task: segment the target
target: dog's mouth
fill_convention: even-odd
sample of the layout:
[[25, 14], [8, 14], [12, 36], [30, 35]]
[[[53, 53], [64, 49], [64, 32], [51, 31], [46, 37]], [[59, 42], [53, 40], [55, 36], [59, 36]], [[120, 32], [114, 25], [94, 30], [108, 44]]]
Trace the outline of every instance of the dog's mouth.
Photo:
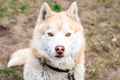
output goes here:
[[63, 58], [65, 56], [63, 55], [59, 55], [61, 54], [54, 56], [58, 58]]

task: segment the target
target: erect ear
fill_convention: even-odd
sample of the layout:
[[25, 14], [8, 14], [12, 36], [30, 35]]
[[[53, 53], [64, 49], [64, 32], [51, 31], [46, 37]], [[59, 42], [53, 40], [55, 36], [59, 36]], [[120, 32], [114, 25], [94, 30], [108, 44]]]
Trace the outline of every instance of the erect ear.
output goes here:
[[50, 16], [52, 15], [52, 11], [47, 3], [46, 2], [44, 3], [43, 4], [41, 7], [37, 21], [37, 23], [38, 23], [46, 19]]
[[71, 17], [79, 22], [78, 9], [76, 2], [73, 2], [70, 7], [67, 11], [67, 14]]

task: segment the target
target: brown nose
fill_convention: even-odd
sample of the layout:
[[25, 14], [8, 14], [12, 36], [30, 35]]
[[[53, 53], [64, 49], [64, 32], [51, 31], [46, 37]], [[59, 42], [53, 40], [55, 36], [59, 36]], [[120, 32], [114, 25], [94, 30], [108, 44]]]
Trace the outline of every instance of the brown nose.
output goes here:
[[64, 46], [56, 46], [55, 49], [56, 52], [61, 55], [61, 53], [62, 55], [65, 50]]

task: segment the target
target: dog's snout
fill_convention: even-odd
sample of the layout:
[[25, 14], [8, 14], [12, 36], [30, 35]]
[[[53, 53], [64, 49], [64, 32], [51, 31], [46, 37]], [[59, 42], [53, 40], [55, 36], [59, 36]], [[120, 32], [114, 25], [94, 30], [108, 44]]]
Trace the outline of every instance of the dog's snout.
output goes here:
[[65, 50], [64, 46], [57, 46], [56, 45], [55, 50], [58, 54], [63, 54]]

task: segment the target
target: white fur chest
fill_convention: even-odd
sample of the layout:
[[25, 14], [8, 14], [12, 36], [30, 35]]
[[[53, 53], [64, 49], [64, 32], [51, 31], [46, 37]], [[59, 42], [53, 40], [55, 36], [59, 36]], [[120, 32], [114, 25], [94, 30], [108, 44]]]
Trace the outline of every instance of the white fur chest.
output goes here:
[[48, 67], [41, 64], [40, 65], [40, 61], [37, 59], [33, 58], [29, 58], [27, 61], [27, 62], [24, 67], [24, 80], [57, 80], [55, 79], [60, 80], [68, 80], [67, 75], [68, 77], [68, 73], [64, 72], [58, 72], [53, 70]]
[[[28, 58], [26, 63], [24, 67], [24, 80], [69, 80], [68, 77], [68, 73], [66, 72], [58, 72], [53, 70], [47, 66], [40, 63], [39, 59], [36, 58], [32, 56]], [[79, 61], [77, 65], [75, 67], [73, 73], [74, 71], [74, 76], [75, 80], [84, 80], [84, 75], [85, 71], [84, 64], [84, 54], [81, 55], [83, 56], [81, 56]]]

